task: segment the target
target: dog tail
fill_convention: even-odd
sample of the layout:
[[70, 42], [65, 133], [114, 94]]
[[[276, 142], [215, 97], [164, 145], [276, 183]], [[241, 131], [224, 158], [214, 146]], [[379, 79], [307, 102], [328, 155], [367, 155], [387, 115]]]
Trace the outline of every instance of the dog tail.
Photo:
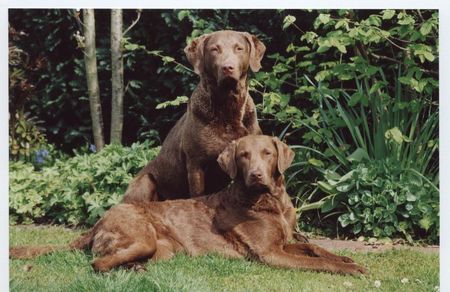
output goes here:
[[34, 258], [38, 256], [51, 253], [55, 251], [70, 250], [80, 250], [85, 249], [90, 247], [92, 242], [93, 236], [93, 230], [90, 230], [79, 237], [68, 245], [55, 245], [33, 246], [21, 246], [11, 247], [9, 250], [9, 257], [16, 259], [29, 259]]

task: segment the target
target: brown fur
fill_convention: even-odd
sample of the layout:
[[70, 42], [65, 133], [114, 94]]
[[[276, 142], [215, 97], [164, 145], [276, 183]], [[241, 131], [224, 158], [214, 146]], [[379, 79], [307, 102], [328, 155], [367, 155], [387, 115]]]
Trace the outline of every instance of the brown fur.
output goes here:
[[[107, 271], [117, 266], [149, 258], [153, 260], [169, 259], [178, 252], [185, 252], [192, 256], [213, 252], [235, 258], [249, 258], [272, 266], [338, 273], [359, 274], [366, 272], [364, 268], [356, 264], [349, 258], [335, 255], [315, 245], [302, 243], [289, 243], [292, 228], [285, 215], [293, 207], [288, 202], [284, 184], [283, 169], [289, 166], [293, 158], [293, 152], [278, 139], [266, 136], [246, 136], [228, 146], [218, 158], [219, 163], [224, 170], [234, 178], [234, 182], [227, 188], [215, 194], [191, 199], [143, 203], [138, 205], [122, 203], [110, 209], [92, 230], [70, 245], [71, 248], [91, 248], [99, 257], [95, 259], [92, 265], [96, 271]], [[10, 250], [11, 256], [20, 258], [24, 255], [37, 255], [38, 248], [15, 247]], [[46, 253], [52, 250], [44, 247], [41, 253]]]
[[194, 197], [217, 192], [228, 184], [229, 180], [217, 165], [216, 159], [221, 152], [231, 141], [249, 134], [261, 134], [257, 120], [255, 105], [248, 91], [247, 71], [249, 67], [256, 72], [261, 68], [260, 61], [265, 51], [265, 46], [254, 36], [247, 33], [231, 31], [219, 31], [214, 33], [203, 35], [192, 41], [185, 49], [187, 57], [200, 77], [200, 82], [191, 97], [186, 112], [170, 131], [163, 144], [159, 155], [144, 168], [138, 174], [128, 187], [124, 199], [125, 203], [136, 203], [170, 199]]

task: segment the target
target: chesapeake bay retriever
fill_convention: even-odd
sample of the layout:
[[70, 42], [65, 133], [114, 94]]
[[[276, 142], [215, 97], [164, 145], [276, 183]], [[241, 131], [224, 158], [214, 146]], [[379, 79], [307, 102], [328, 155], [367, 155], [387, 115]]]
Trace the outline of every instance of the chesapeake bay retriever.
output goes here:
[[[355, 263], [349, 258], [333, 254], [313, 244], [301, 243], [290, 243], [291, 228], [285, 218], [285, 214], [291, 206], [285, 204], [285, 190], [283, 172], [292, 162], [293, 152], [286, 145], [276, 138], [252, 135], [244, 137], [229, 145], [218, 157], [218, 161], [223, 170], [234, 180], [230, 186], [215, 194], [190, 199], [143, 203], [138, 205], [122, 203], [111, 208], [90, 231], [73, 242], [67, 248], [77, 249], [88, 248], [100, 256], [94, 260], [92, 265], [95, 271], [105, 272], [117, 266], [140, 260], [150, 259], [154, 260], [169, 259], [178, 252], [184, 252], [193, 256], [214, 252], [233, 258], [248, 258], [278, 267], [353, 274], [365, 273], [365, 269]], [[16, 247], [10, 249], [10, 256], [14, 258], [27, 258], [57, 249], [56, 247]]]
[[204, 195], [221, 190], [229, 181], [226, 175], [222, 172], [217, 164], [216, 159], [221, 152], [231, 141], [249, 134], [261, 134], [256, 115], [255, 105], [248, 91], [247, 72], [249, 68], [255, 72], [261, 68], [260, 62], [265, 51], [265, 45], [254, 36], [248, 33], [232, 31], [220, 31], [209, 34], [203, 35], [195, 39], [185, 48], [185, 52], [196, 73], [200, 76], [200, 82], [192, 94], [186, 112], [170, 131], [163, 144], [159, 155], [140, 171], [128, 187], [123, 201], [127, 203], [145, 202], [169, 199], [194, 197]]

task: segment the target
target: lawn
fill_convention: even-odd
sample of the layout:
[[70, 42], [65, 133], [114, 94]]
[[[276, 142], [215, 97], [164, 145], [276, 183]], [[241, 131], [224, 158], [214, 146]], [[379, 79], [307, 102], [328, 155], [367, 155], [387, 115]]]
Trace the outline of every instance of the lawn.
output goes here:
[[[350, 256], [367, 267], [370, 272], [367, 276], [359, 277], [346, 276], [272, 268], [255, 262], [228, 259], [215, 255], [210, 255], [194, 258], [180, 255], [169, 261], [156, 263], [147, 263], [145, 272], [135, 272], [121, 268], [105, 274], [96, 274], [90, 266], [92, 255], [76, 251], [58, 252], [31, 260], [10, 260], [10, 291], [17, 291], [218, 291], [340, 291], [435, 291], [439, 283], [439, 255], [408, 250], [395, 250], [395, 251], [362, 253], [338, 252], [342, 255]], [[11, 246], [25, 244], [65, 244], [78, 236], [83, 231], [54, 226], [10, 226], [10, 242]], [[381, 285], [377, 288], [376, 283]]]

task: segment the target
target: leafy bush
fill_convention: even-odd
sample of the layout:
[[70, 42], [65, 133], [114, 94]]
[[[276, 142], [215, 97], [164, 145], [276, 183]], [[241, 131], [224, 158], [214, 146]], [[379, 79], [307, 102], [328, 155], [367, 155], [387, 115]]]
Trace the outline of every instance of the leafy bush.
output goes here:
[[322, 208], [323, 213], [333, 210], [339, 204], [344, 204], [346, 209], [343, 214], [338, 217], [342, 227], [350, 227], [349, 231], [355, 235], [362, 234], [375, 237], [389, 237], [399, 234], [404, 235], [409, 241], [413, 241], [411, 235], [426, 237], [436, 242], [439, 232], [439, 194], [434, 185], [419, 174], [412, 171], [406, 171], [395, 161], [389, 160], [379, 160], [356, 163], [351, 171], [342, 176], [330, 170], [325, 171], [325, 182], [320, 182], [322, 188], [333, 195], [327, 199]]
[[[283, 28], [297, 30], [300, 36], [286, 47], [287, 56], [281, 52], [267, 56], [275, 62], [270, 72], [258, 72], [252, 83], [256, 92], [263, 94], [264, 102], [258, 106], [265, 117], [269, 117], [288, 126], [281, 132], [300, 153], [299, 157], [288, 174], [289, 189], [296, 195], [300, 212], [319, 209], [328, 217], [340, 214], [339, 221], [349, 232], [379, 237], [403, 234], [409, 239], [413, 236], [427, 237], [431, 240], [437, 240], [439, 232], [439, 215], [438, 112], [437, 11], [396, 11], [392, 10], [374, 11], [333, 10], [319, 12], [314, 22], [315, 31], [306, 31], [298, 26], [295, 15], [286, 15]], [[373, 199], [370, 206], [354, 200], [369, 192]], [[354, 184], [362, 169], [370, 174], [366, 181]], [[392, 195], [400, 198], [407, 197], [412, 201], [393, 200]], [[391, 213], [385, 210], [380, 218], [378, 212], [387, 206]]]
[[154, 158], [159, 151], [159, 147], [151, 147], [151, 143], [147, 142], [142, 144], [136, 143], [129, 147], [124, 147], [117, 145], [106, 146], [100, 153], [79, 153], [68, 159], [57, 159], [52, 166], [44, 167], [40, 170], [36, 170], [32, 164], [23, 162], [10, 162], [10, 217], [13, 222], [35, 222], [50, 221], [58, 223], [79, 224], [92, 224], [111, 206], [120, 201], [130, 180], [150, 160]]
[[13, 123], [10, 124], [9, 141], [9, 150], [10, 158], [16, 160], [20, 159], [24, 160], [31, 161], [33, 154], [41, 147], [46, 144], [46, 139], [41, 128], [39, 126], [39, 121], [37, 121], [36, 117], [30, 116], [30, 113], [16, 112]]

